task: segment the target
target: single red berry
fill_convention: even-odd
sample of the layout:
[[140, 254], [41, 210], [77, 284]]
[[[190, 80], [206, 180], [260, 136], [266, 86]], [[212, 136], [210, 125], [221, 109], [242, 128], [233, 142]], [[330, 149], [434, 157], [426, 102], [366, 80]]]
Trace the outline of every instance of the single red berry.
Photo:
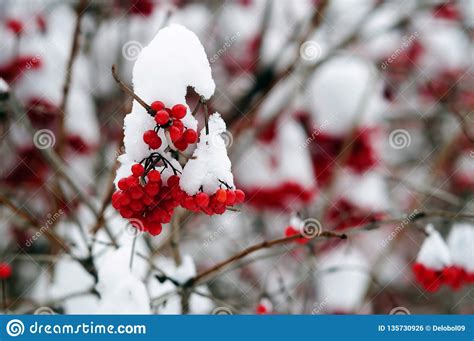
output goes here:
[[197, 206], [202, 207], [207, 207], [209, 204], [210, 199], [208, 194], [201, 192], [195, 196], [195, 199]]
[[235, 204], [239, 204], [242, 203], [245, 199], [245, 194], [242, 190], [238, 189], [235, 192], [236, 198], [235, 202], [237, 203]]
[[185, 139], [188, 144], [192, 144], [196, 142], [197, 140], [197, 133], [195, 130], [191, 129], [186, 129], [183, 134], [183, 138]]
[[261, 315], [269, 313], [268, 312], [267, 307], [263, 304], [259, 304], [256, 309], [256, 313]]
[[162, 225], [158, 223], [153, 223], [148, 226], [148, 231], [151, 235], [155, 236], [159, 235], [162, 231]]
[[157, 149], [162, 145], [162, 141], [160, 137], [158, 136], [156, 136], [156, 137], [149, 145], [150, 148], [153, 149]]
[[152, 182], [159, 183], [161, 179], [161, 175], [159, 171], [156, 170], [152, 170], [148, 172], [147, 176], [149, 181]]
[[131, 198], [129, 194], [127, 193], [122, 193], [121, 197], [120, 198], [120, 204], [125, 207], [129, 205], [131, 201]]
[[15, 34], [18, 35], [22, 33], [24, 29], [24, 25], [23, 24], [20, 20], [14, 19], [10, 19], [6, 21], [6, 27], [10, 30]]
[[120, 207], [121, 203], [121, 201], [122, 191], [119, 190], [114, 192], [111, 199], [112, 205], [114, 208], [118, 209]]
[[131, 168], [132, 173], [135, 177], [139, 177], [139, 176], [143, 175], [144, 171], [144, 166], [140, 164], [133, 164]]
[[169, 117], [170, 119], [168, 112], [164, 110], [161, 110], [156, 113], [155, 118], [154, 118], [156, 123], [160, 125], [166, 125], [169, 121]]
[[182, 134], [184, 130], [184, 125], [182, 121], [178, 119], [177, 119], [173, 120], [173, 122], [172, 126], [173, 126], [179, 129]]
[[172, 107], [171, 112], [172, 116], [178, 119], [181, 119], [185, 117], [187, 111], [187, 107], [185, 105], [181, 104], [176, 104], [176, 105]]
[[156, 139], [157, 135], [157, 133], [153, 130], [146, 130], [143, 135], [143, 139], [146, 144], [150, 144], [151, 143]]
[[232, 190], [227, 190], [226, 195], [226, 200], [225, 204], [228, 206], [230, 206], [234, 205], [236, 199], [236, 195], [234, 191]]
[[181, 137], [182, 133], [179, 128], [178, 128], [175, 126], [171, 126], [169, 129], [169, 131], [170, 137], [173, 142], [178, 140]]
[[220, 203], [225, 203], [227, 198], [226, 191], [224, 189], [220, 189], [215, 193], [216, 201]]
[[165, 107], [164, 103], [160, 101], [155, 101], [151, 103], [151, 107], [155, 112], [159, 112], [161, 110]]
[[144, 194], [142, 188], [139, 186], [138, 186], [130, 189], [130, 195], [132, 199], [140, 199], [143, 195]]
[[173, 175], [169, 177], [167, 183], [168, 187], [175, 187], [179, 185], [180, 178], [176, 175]]
[[122, 190], [127, 190], [129, 188], [129, 184], [127, 178], [123, 178], [119, 180], [117, 186], [118, 184], [118, 187]]
[[0, 262], [0, 279], [8, 279], [12, 274], [12, 270], [11, 266], [7, 263], [2, 262], [1, 264]]
[[126, 207], [124, 207], [120, 209], [120, 213], [123, 218], [131, 218], [133, 215], [133, 211], [130, 209]]
[[160, 189], [160, 187], [158, 183], [150, 182], [149, 183], [148, 182], [144, 188], [145, 193], [149, 195], [150, 196], [154, 196], [159, 193]]
[[182, 137], [173, 143], [178, 150], [183, 151], [188, 147], [188, 142]]

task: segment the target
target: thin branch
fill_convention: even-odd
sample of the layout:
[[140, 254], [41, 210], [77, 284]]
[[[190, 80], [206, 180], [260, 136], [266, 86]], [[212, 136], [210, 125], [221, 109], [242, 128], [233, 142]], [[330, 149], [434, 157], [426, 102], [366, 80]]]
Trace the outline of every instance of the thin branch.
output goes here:
[[70, 85], [72, 79], [72, 75], [73, 65], [77, 55], [79, 51], [79, 46], [82, 17], [88, 5], [88, 0], [81, 0], [76, 8], [76, 14], [77, 18], [74, 31], [72, 42], [71, 50], [66, 68], [66, 75], [63, 87], [62, 95], [62, 99], [59, 107], [60, 117], [59, 129], [58, 148], [59, 154], [62, 154], [62, 151], [65, 140], [65, 112], [69, 93]]
[[[284, 244], [289, 243], [299, 238], [305, 238], [305, 236], [301, 234], [297, 234], [292, 236], [276, 239], [268, 241], [264, 241], [260, 243], [247, 248], [231, 257], [215, 265], [210, 268], [199, 273], [194, 277], [189, 280], [183, 285], [186, 287], [197, 285], [201, 280], [210, 275], [219, 271], [229, 265], [243, 258], [248, 255], [260, 250], [271, 248], [271, 247]], [[329, 231], [323, 231], [318, 235], [314, 238], [319, 237], [345, 239], [348, 237], [344, 234], [341, 234]]]
[[155, 111], [142, 99], [131, 89], [121, 80], [116, 71], [116, 66], [114, 63], [111, 68], [113, 77], [114, 79], [117, 83], [121, 87], [122, 91], [134, 98], [140, 105], [142, 105], [149, 114], [153, 116], [155, 115]]

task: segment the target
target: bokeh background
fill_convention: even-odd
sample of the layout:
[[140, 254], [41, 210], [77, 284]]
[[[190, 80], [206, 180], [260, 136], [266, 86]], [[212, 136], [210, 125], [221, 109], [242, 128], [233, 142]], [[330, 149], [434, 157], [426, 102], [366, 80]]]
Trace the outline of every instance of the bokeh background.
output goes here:
[[[278, 0], [193, 1], [181, 0], [101, 0], [59, 1], [1, 0], [0, 7], [0, 276], [2, 283], [1, 313], [74, 313], [315, 314], [334, 313], [355, 314], [474, 313], [474, 79], [473, 75], [474, 1]], [[246, 192], [245, 204], [214, 218], [181, 210], [179, 223], [165, 225], [159, 237], [140, 234], [110, 206], [118, 157], [123, 151], [123, 118], [131, 109], [132, 100], [113, 80], [110, 67], [115, 63], [121, 79], [131, 86], [134, 60], [160, 29], [172, 23], [184, 25], [199, 37], [209, 59], [217, 89], [208, 106], [222, 115], [228, 126], [224, 136], [237, 186]], [[193, 285], [183, 285], [226, 259], [230, 262]], [[186, 103], [193, 109], [199, 98], [190, 87]], [[289, 241], [270, 243], [288, 237]]]

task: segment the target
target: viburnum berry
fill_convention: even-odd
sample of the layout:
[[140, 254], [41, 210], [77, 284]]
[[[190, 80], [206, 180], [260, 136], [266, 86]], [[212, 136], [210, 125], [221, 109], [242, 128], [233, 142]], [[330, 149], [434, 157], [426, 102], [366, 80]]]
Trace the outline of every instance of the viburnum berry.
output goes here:
[[156, 112], [158, 112], [164, 109], [165, 107], [164, 103], [160, 101], [155, 101], [150, 104], [152, 105], [150, 105], [152, 109]]
[[220, 189], [216, 192], [215, 197], [216, 195], [216, 200], [221, 203], [225, 203], [227, 198], [226, 190], [222, 189]]
[[195, 130], [191, 129], [186, 129], [183, 134], [183, 137], [188, 144], [192, 144], [196, 142], [197, 140], [197, 133]]
[[173, 143], [178, 150], [183, 151], [188, 147], [188, 142], [182, 137]]
[[132, 174], [137, 177], [142, 176], [145, 170], [143, 166], [144, 165], [138, 164], [133, 164], [131, 168]]
[[10, 264], [2, 262], [1, 264], [0, 262], [0, 279], [2, 279], [2, 280], [10, 278], [12, 274], [12, 269]]
[[201, 192], [196, 195], [195, 199], [197, 206], [202, 207], [207, 207], [209, 204], [209, 196], [205, 193]]
[[23, 23], [19, 20], [15, 19], [10, 19], [6, 21], [6, 27], [14, 33], [14, 34], [19, 35], [23, 32], [24, 28], [24, 27]]
[[160, 182], [161, 179], [161, 175], [159, 171], [155, 170], [152, 170], [148, 172], [147, 177], [150, 182], [154, 182], [156, 183]]
[[180, 129], [174, 125], [170, 127], [169, 130], [170, 137], [173, 142], [177, 141], [182, 135], [182, 133]]
[[171, 112], [172, 116], [177, 119], [181, 119], [185, 117], [187, 110], [186, 106], [182, 104], [177, 104], [172, 107]]
[[121, 190], [125, 190], [129, 188], [129, 183], [127, 179], [128, 178], [123, 178], [119, 180], [117, 184], [118, 186]]
[[[289, 237], [297, 235], [301, 234], [300, 233], [300, 231], [294, 227], [292, 226], [288, 226], [285, 230], [285, 237]], [[311, 240], [303, 237], [300, 238], [296, 238], [295, 241], [296, 243], [301, 244], [306, 244]]]
[[155, 118], [154, 118], [156, 123], [162, 126], [167, 124], [169, 121], [170, 117], [167, 111], [163, 110], [161, 110], [156, 113]]
[[158, 135], [154, 130], [148, 130], [144, 132], [143, 138], [144, 142], [149, 145], [150, 148], [153, 149], [157, 149], [161, 146], [162, 142], [161, 138]]
[[236, 191], [235, 189], [236, 201], [235, 199], [236, 204], [238, 204], [242, 203], [245, 199], [245, 194], [242, 190], [238, 189]]

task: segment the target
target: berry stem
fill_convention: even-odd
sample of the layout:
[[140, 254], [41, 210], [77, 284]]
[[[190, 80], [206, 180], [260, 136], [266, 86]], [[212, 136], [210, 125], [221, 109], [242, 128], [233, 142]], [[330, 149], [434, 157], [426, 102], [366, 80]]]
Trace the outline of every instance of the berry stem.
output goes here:
[[201, 96], [200, 99], [201, 104], [203, 104], [204, 108], [205, 127], [206, 131], [206, 135], [209, 135], [209, 126], [208, 121], [209, 117], [208, 108], [207, 102], [203, 96]]
[[152, 116], [156, 115], [155, 114], [155, 111], [143, 100], [128, 87], [120, 78], [117, 74], [116, 71], [116, 66], [117, 65], [113, 64], [111, 70], [112, 68], [112, 73], [114, 80], [118, 83], [122, 90], [123, 91], [127, 94], [133, 97], [138, 103], [144, 107], [147, 112]]

